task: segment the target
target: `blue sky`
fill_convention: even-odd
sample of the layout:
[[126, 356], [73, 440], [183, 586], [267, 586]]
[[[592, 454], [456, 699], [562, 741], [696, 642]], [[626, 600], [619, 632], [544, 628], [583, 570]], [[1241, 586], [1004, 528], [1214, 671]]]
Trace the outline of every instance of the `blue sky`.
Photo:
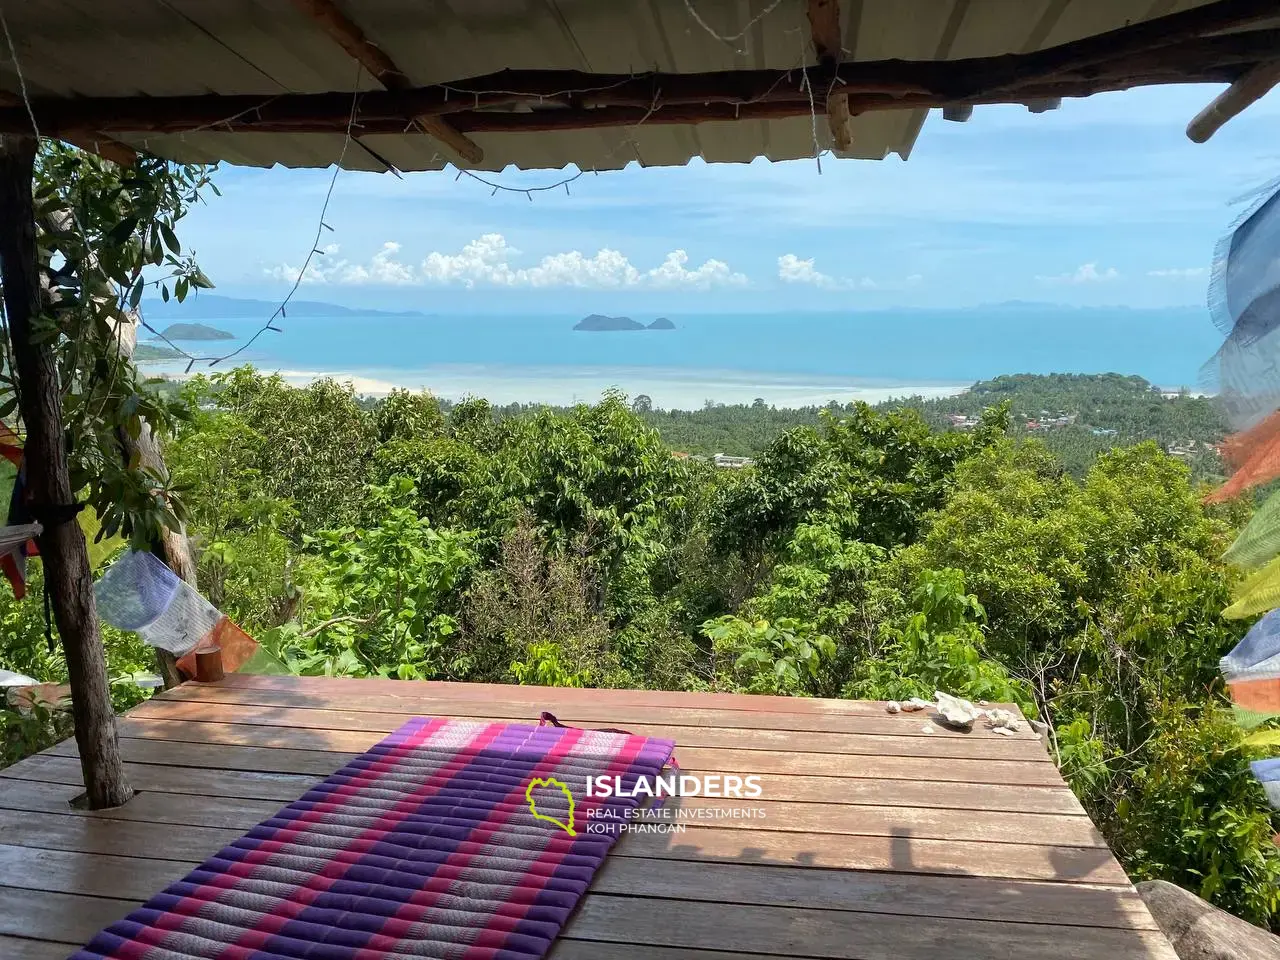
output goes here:
[[[570, 189], [526, 197], [491, 191], [452, 172], [392, 175], [340, 173], [326, 221], [334, 227], [300, 296], [350, 305], [453, 313], [560, 312], [718, 312], [960, 306], [1019, 299], [1086, 305], [1166, 306], [1203, 303], [1212, 249], [1238, 211], [1230, 201], [1280, 174], [1280, 95], [1266, 98], [1201, 146], [1187, 140], [1183, 128], [1218, 88], [1198, 86], [1144, 89], [1065, 102], [1059, 111], [1034, 116], [1019, 106], [978, 107], [965, 125], [929, 116], [909, 162], [823, 159], [821, 176], [813, 160], [626, 170], [581, 178]], [[265, 298], [284, 296], [310, 245], [330, 172], [223, 167], [216, 179], [223, 194], [189, 215], [180, 232], [222, 294]], [[514, 187], [556, 182], [560, 172], [508, 170], [495, 178]]]

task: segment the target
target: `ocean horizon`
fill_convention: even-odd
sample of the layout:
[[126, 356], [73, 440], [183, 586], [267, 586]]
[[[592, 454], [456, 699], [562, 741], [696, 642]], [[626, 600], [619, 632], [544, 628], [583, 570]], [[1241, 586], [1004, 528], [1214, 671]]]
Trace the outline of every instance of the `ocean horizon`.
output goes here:
[[[952, 311], [909, 310], [829, 314], [667, 314], [677, 329], [662, 331], [586, 332], [572, 330], [580, 316], [433, 316], [358, 314], [276, 320], [282, 332], [267, 331], [238, 355], [215, 366], [212, 373], [245, 362], [299, 384], [325, 376], [351, 382], [358, 392], [378, 395], [397, 387], [428, 390], [448, 400], [480, 395], [496, 403], [523, 402], [561, 404], [596, 401], [609, 388], [650, 396], [657, 408], [696, 409], [708, 403], [749, 403], [758, 398], [774, 406], [808, 406], [859, 399], [874, 403], [892, 397], [954, 395], [978, 380], [1014, 373], [1134, 373], [1165, 389], [1197, 389], [1199, 367], [1214, 353], [1221, 339], [1203, 308], [1152, 310], [1000, 306]], [[199, 322], [232, 334], [235, 339], [178, 343], [187, 352], [202, 357], [224, 356], [242, 347], [267, 318], [201, 316]], [[172, 376], [184, 373], [185, 361], [147, 363], [147, 371]], [[194, 363], [191, 373], [210, 372], [207, 361]], [[163, 330], [172, 315], [148, 320]]]

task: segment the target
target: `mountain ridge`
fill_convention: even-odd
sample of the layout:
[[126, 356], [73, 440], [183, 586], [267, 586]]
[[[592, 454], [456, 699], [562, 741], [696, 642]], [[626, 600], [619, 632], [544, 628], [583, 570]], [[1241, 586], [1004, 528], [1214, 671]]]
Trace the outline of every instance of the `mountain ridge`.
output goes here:
[[[170, 318], [187, 320], [260, 317], [264, 319], [273, 315], [281, 304], [275, 301], [230, 297], [205, 293], [187, 299], [180, 305], [177, 301], [147, 300], [143, 302], [143, 313], [149, 320]], [[286, 309], [290, 317], [374, 316], [427, 318], [432, 316], [417, 310], [391, 311], [366, 308], [351, 308], [321, 301], [291, 300]]]

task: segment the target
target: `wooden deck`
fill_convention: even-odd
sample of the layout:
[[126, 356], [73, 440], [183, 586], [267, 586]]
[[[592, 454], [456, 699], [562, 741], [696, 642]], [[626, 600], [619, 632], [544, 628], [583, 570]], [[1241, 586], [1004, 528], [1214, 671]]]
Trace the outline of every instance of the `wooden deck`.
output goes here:
[[767, 819], [691, 824], [684, 835], [630, 834], [617, 845], [550, 955], [558, 960], [763, 960], [796, 957], [884, 960], [1098, 958], [1176, 958], [1114, 858], [1032, 733], [1006, 739], [988, 731], [924, 733], [922, 714], [888, 715], [880, 704], [706, 694], [558, 689], [366, 680], [232, 676], [217, 685], [187, 685], [143, 704], [120, 722], [122, 749], [137, 796], [122, 809], [88, 814], [68, 807], [82, 788], [72, 740], [0, 772], [0, 956], [7, 960], [56, 960], [74, 948], [416, 714], [531, 721], [546, 708], [571, 725], [616, 727], [674, 738], [683, 771], [762, 775], [764, 798], [758, 802], [683, 799], [684, 807], [746, 805], [765, 809]]

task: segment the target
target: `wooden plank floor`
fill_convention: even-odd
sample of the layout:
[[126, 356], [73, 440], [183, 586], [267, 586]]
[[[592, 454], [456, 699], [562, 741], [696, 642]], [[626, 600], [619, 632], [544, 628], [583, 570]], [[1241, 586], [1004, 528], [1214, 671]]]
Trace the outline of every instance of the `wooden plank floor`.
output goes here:
[[184, 685], [138, 707], [119, 722], [122, 749], [137, 796], [122, 809], [87, 814], [68, 805], [83, 789], [73, 740], [0, 771], [0, 956], [8, 960], [56, 960], [326, 776], [413, 715], [530, 720], [549, 709], [570, 725], [617, 727], [674, 738], [683, 772], [760, 775], [764, 794], [759, 801], [679, 799], [684, 809], [750, 806], [765, 810], [765, 819], [692, 821], [684, 834], [627, 834], [616, 846], [552, 952], [554, 960], [766, 960], [785, 957], [879, 960], [1098, 958], [1177, 959], [1112, 855], [1032, 732], [1005, 739], [986, 730], [925, 732], [922, 714], [888, 715], [881, 704], [767, 697], [235, 675], [216, 685]]

